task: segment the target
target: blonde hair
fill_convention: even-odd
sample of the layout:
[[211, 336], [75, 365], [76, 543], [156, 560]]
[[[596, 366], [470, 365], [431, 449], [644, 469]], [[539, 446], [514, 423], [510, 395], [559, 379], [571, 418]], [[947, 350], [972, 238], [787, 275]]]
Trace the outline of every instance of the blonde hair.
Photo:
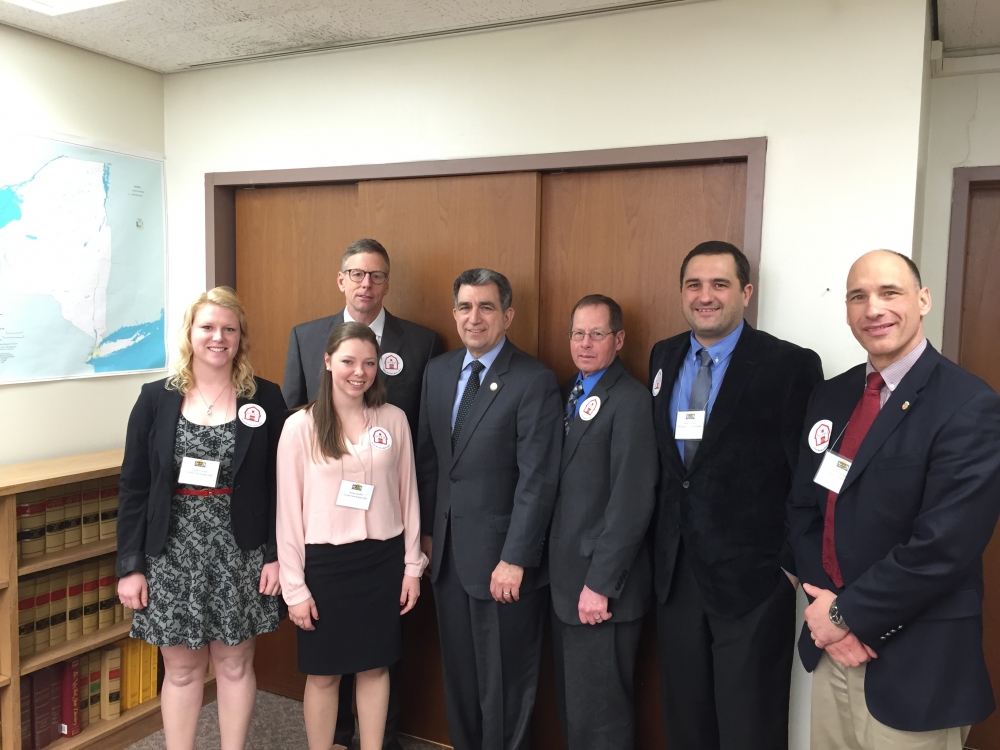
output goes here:
[[193, 386], [194, 380], [191, 364], [192, 358], [192, 349], [190, 338], [194, 318], [200, 308], [207, 304], [213, 304], [227, 309], [235, 313], [239, 321], [240, 331], [239, 345], [232, 363], [232, 383], [238, 397], [251, 398], [256, 394], [256, 383], [253, 376], [253, 370], [249, 357], [250, 343], [246, 313], [234, 290], [223, 286], [214, 288], [201, 294], [185, 311], [178, 338], [178, 356], [172, 367], [172, 374], [167, 378], [166, 387], [187, 395]]

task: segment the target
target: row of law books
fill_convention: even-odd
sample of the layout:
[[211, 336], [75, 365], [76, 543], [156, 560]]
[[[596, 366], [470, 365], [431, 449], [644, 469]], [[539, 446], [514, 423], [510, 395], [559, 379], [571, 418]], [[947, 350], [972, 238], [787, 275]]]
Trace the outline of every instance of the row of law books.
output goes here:
[[16, 504], [18, 556], [21, 561], [85, 544], [115, 537], [118, 511], [119, 476], [112, 476], [17, 494]]
[[115, 576], [115, 557], [114, 554], [19, 579], [18, 590], [18, 648], [21, 659], [131, 618], [132, 612], [121, 603], [117, 595], [117, 580]]
[[21, 750], [40, 750], [62, 737], [74, 737], [95, 722], [117, 719], [122, 712], [156, 697], [158, 680], [158, 648], [128, 637], [113, 645], [78, 656], [21, 678], [20, 689]]

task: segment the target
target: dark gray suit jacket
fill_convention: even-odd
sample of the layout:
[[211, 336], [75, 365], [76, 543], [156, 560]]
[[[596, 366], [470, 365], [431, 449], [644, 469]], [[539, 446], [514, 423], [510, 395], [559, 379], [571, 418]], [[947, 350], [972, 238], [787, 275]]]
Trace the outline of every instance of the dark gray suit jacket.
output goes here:
[[500, 560], [525, 568], [521, 591], [529, 591], [548, 585], [547, 569], [542, 565], [545, 539], [555, 499], [563, 428], [560, 397], [555, 373], [507, 340], [484, 377], [453, 454], [451, 446], [451, 418], [459, 377], [466, 351], [460, 348], [432, 360], [425, 371], [416, 456], [422, 533], [435, 536], [431, 581], [436, 582], [449, 525], [459, 579], [469, 596], [485, 600], [491, 598], [489, 588], [492, 572]]
[[[659, 465], [650, 391], [630, 374], [617, 357], [593, 388], [589, 397], [600, 397], [601, 407], [590, 422], [576, 416], [563, 444], [560, 479], [548, 550], [552, 601], [557, 615], [565, 624], [580, 625], [577, 606], [583, 586], [608, 597], [614, 623], [641, 619], [652, 605], [652, 564], [646, 534], [654, 508]], [[561, 390], [565, 405], [577, 377], [566, 382]]]
[[[404, 367], [398, 375], [388, 376], [379, 369], [379, 376], [386, 384], [388, 402], [406, 413], [411, 432], [415, 437], [419, 412], [421, 387], [424, 370], [429, 360], [444, 351], [440, 337], [431, 329], [393, 316], [387, 310], [380, 348], [382, 354], [389, 352], [396, 353], [403, 359]], [[328, 339], [333, 330], [344, 322], [343, 310], [334, 315], [297, 325], [291, 330], [282, 392], [288, 407], [292, 409], [315, 400], [320, 386], [324, 366], [323, 357]]]

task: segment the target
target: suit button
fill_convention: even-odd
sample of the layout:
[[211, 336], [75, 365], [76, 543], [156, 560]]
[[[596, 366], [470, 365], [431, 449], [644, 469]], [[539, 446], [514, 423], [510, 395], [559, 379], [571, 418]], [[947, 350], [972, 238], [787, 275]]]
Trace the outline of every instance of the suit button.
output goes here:
[[457, 483], [458, 480], [456, 478], [452, 477], [450, 479], [451, 483]]
[[689, 481], [685, 481], [681, 484], [684, 489], [688, 489], [690, 487], [690, 483]]

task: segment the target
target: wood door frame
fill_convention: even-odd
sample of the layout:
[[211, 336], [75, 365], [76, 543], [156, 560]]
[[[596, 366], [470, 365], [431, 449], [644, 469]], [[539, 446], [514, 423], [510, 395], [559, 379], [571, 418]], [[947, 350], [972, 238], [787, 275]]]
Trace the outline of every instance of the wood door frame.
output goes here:
[[[747, 175], [743, 250], [751, 263], [751, 282], [758, 290], [767, 137], [540, 154], [348, 166], [205, 173], [206, 213], [206, 275], [208, 288], [220, 285], [236, 286], [236, 226], [235, 193], [239, 188], [354, 183], [359, 181], [519, 172], [553, 172], [704, 164], [725, 161], [746, 161]], [[745, 315], [749, 322], [756, 326], [759, 294], [754, 294]]]
[[1000, 166], [956, 167], [953, 172], [953, 195], [948, 249], [944, 307], [944, 320], [941, 352], [955, 363], [959, 362], [966, 259], [969, 227], [971, 194], [977, 187], [1000, 187]]

